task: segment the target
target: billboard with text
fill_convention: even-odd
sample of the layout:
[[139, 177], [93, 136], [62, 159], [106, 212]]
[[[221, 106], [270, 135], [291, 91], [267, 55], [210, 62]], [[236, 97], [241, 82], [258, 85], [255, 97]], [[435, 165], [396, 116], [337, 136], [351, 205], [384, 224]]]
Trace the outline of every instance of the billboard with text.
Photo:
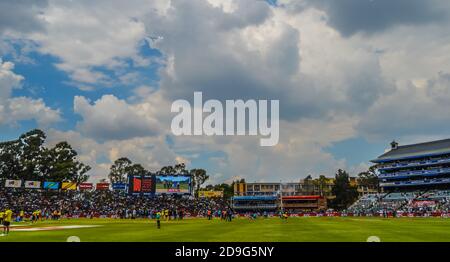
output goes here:
[[223, 198], [224, 194], [223, 191], [199, 191], [198, 193], [198, 197], [201, 198]]
[[92, 183], [81, 183], [79, 186], [79, 190], [92, 190], [94, 186], [93, 185]]
[[110, 184], [108, 183], [97, 183], [96, 186], [96, 190], [109, 190]]
[[127, 187], [127, 184], [123, 183], [113, 183], [112, 185], [112, 189], [116, 191], [125, 191]]

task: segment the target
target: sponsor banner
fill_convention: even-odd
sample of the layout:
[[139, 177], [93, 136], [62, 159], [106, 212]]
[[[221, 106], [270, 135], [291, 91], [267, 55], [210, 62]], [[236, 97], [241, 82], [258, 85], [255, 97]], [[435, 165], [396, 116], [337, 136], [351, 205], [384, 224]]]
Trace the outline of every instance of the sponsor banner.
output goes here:
[[44, 189], [58, 190], [60, 185], [60, 183], [58, 182], [51, 182], [45, 181], [44, 184]]
[[34, 189], [39, 189], [41, 186], [41, 182], [39, 181], [25, 181], [25, 188]]
[[108, 183], [97, 183], [96, 186], [96, 190], [109, 190], [109, 188], [110, 184]]
[[93, 188], [93, 184], [91, 183], [81, 183], [79, 186], [79, 190], [92, 190]]
[[113, 183], [112, 186], [113, 190], [124, 191], [126, 190], [127, 186], [127, 184], [123, 183]]
[[22, 185], [22, 181], [20, 180], [6, 180], [5, 183], [5, 187], [10, 188], [20, 188]]
[[77, 184], [74, 182], [63, 182], [61, 188], [64, 190], [77, 190]]
[[198, 196], [201, 198], [222, 198], [223, 196], [223, 191], [199, 191]]

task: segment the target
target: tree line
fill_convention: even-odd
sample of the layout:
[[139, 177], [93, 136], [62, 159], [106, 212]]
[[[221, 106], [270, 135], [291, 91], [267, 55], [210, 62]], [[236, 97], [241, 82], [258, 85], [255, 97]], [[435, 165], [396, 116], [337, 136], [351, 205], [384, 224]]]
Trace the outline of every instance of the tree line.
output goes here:
[[[83, 163], [78, 160], [78, 154], [69, 143], [64, 141], [58, 143], [53, 147], [48, 148], [45, 142], [47, 137], [44, 131], [35, 129], [21, 135], [18, 139], [0, 143], [0, 179], [26, 180], [35, 181], [72, 182], [79, 184], [85, 182], [89, 179], [88, 171], [92, 169], [90, 166]], [[127, 158], [123, 157], [118, 159], [111, 165], [108, 177], [111, 183], [126, 183], [128, 175], [144, 175], [150, 173], [140, 164], [135, 164]], [[161, 175], [171, 175], [175, 174], [188, 175], [192, 176], [193, 187], [198, 191], [209, 177], [204, 169], [195, 169], [187, 170], [184, 163], [173, 166], [165, 166], [155, 173]]]
[[44, 180], [58, 182], [72, 182], [81, 183], [87, 181], [89, 177], [87, 173], [91, 167], [79, 161], [77, 152], [73, 149], [69, 143], [65, 142], [58, 143], [53, 147], [49, 148], [45, 146], [46, 134], [41, 130], [36, 129], [23, 134], [16, 140], [0, 143], [0, 179]]
[[[329, 202], [329, 207], [338, 210], [343, 210], [347, 208], [351, 205], [357, 200], [359, 195], [357, 186], [352, 184], [350, 181], [350, 176], [345, 170], [339, 169], [335, 175], [335, 180], [334, 184], [332, 188], [332, 194], [336, 197]], [[368, 171], [358, 174], [357, 180], [359, 185], [377, 189], [378, 193], [380, 191], [378, 178], [375, 173], [374, 167], [371, 167]]]

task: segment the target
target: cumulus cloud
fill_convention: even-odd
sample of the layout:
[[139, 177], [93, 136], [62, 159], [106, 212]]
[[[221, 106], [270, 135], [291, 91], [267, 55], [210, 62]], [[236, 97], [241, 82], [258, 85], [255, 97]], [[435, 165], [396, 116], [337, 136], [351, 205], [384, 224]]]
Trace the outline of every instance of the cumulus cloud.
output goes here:
[[3, 62], [0, 57], [0, 102], [1, 102], [7, 99], [11, 96], [13, 88], [14, 89], [16, 89], [21, 87], [21, 83], [24, 78], [21, 76], [16, 74], [12, 71], [14, 68], [14, 64], [8, 61]]
[[335, 143], [355, 136], [357, 119], [344, 116], [331, 116], [326, 120], [314, 120], [284, 121], [280, 122], [281, 139], [278, 145], [274, 147], [259, 147], [258, 137], [174, 137], [173, 150], [179, 154], [183, 154], [189, 159], [197, 159], [199, 155], [204, 159], [208, 152], [217, 152], [209, 156], [206, 156], [208, 165], [211, 166], [215, 181], [220, 178], [216, 174], [221, 174], [221, 179], [226, 180], [233, 176], [243, 177], [250, 181], [289, 181], [302, 178], [309, 174], [316, 176], [323, 174], [331, 175], [339, 168], [350, 168], [354, 171], [359, 169], [348, 164], [345, 159], [337, 159], [325, 149]]
[[34, 99], [26, 97], [15, 97], [8, 100], [7, 109], [7, 118], [11, 121], [15, 122], [25, 120], [36, 120], [38, 125], [41, 126], [46, 127], [61, 120], [60, 114], [60, 110], [55, 110], [47, 106], [43, 100], [44, 99]]
[[90, 181], [98, 181], [103, 178], [107, 177], [111, 164], [120, 157], [127, 157], [135, 163], [140, 163], [147, 169], [153, 171], [158, 171], [163, 165], [173, 164], [182, 159], [182, 157], [173, 152], [167, 145], [163, 136], [159, 136], [139, 138], [133, 138], [119, 141], [113, 140], [100, 142], [92, 138], [87, 137], [76, 131], [61, 131], [54, 129], [49, 129], [47, 143], [51, 146], [61, 141], [68, 141], [79, 154], [79, 159], [92, 167]]
[[113, 84], [111, 77], [103, 70], [99, 70], [100, 67], [118, 73], [120, 68], [129, 67], [128, 61], [135, 61], [138, 65], [143, 63], [144, 58], [138, 53], [146, 35], [144, 23], [138, 19], [145, 14], [155, 12], [156, 8], [162, 5], [164, 1], [135, 0], [129, 1], [95, 1], [56, 1], [50, 0], [49, 5], [41, 15], [45, 22], [45, 32], [35, 32], [28, 36], [34, 41], [38, 43], [40, 52], [58, 57], [60, 61], [56, 65], [59, 69], [68, 73], [72, 81], [83, 89], [88, 89], [87, 86], [108, 86]]
[[[291, 174], [301, 165], [301, 177], [310, 172], [316, 174], [323, 172], [328, 174], [338, 167], [361, 170], [365, 163], [350, 168], [344, 159], [338, 159], [326, 152], [325, 147], [353, 137], [363, 136], [370, 139], [378, 133], [377, 141], [383, 141], [389, 136], [388, 119], [392, 122], [399, 121], [399, 125], [391, 125], [393, 131], [403, 135], [401, 128], [411, 133], [422, 133], [419, 121], [412, 121], [414, 117], [429, 114], [433, 103], [416, 94], [414, 90], [404, 91], [401, 82], [405, 80], [416, 81], [407, 67], [417, 67], [416, 72], [423, 72], [423, 66], [430, 74], [422, 75], [422, 81], [427, 82], [432, 72], [445, 68], [446, 38], [439, 35], [441, 24], [443, 17], [413, 21], [395, 17], [395, 13], [384, 14], [393, 19], [386, 24], [367, 24], [355, 22], [360, 28], [342, 28], [334, 23], [335, 15], [323, 5], [312, 8], [306, 5], [299, 15], [286, 8], [274, 8], [267, 12], [264, 20], [247, 19], [258, 23], [232, 23], [228, 26], [218, 26], [242, 7], [231, 1], [216, 1], [210, 6], [195, 2], [186, 8], [181, 0], [164, 16], [155, 16], [146, 21], [147, 30], [156, 34], [164, 34], [164, 40], [155, 45], [167, 58], [167, 65], [161, 72], [161, 87], [168, 100], [176, 98], [190, 98], [195, 90], [203, 91], [206, 98], [257, 98], [262, 97], [281, 100], [283, 119], [297, 124], [293, 131], [282, 134], [292, 141], [282, 141], [278, 147], [285, 150], [268, 152], [252, 146], [254, 141], [248, 138], [234, 139], [219, 138], [214, 140], [190, 138], [176, 140], [176, 145], [194, 150], [221, 150], [227, 154], [222, 160], [229, 164], [220, 173], [230, 172], [234, 175], [244, 175], [258, 179], [277, 172], [282, 173], [281, 177], [297, 177]], [[195, 22], [195, 16], [208, 9], [214, 22], [204, 24]], [[334, 139], [331, 133], [336, 132], [336, 119], [342, 122], [341, 129], [353, 131]], [[308, 136], [318, 138], [310, 143], [292, 143]], [[415, 2], [409, 11], [413, 14], [422, 7], [422, 3]], [[406, 96], [412, 96], [409, 104], [395, 102]], [[426, 67], [409, 60], [415, 58], [428, 62]], [[433, 41], [423, 41], [420, 36], [424, 34], [430, 35]], [[324, 124], [318, 129], [310, 125], [315, 120]], [[322, 129], [334, 130], [326, 135], [318, 136]], [[354, 2], [353, 10], [364, 8]], [[370, 33], [347, 37], [362, 31]], [[297, 129], [308, 129], [303, 136]], [[186, 18], [192, 16], [194, 20], [191, 25]], [[442, 129], [432, 128], [437, 133], [443, 133]], [[377, 4], [385, 8], [388, 2]], [[403, 123], [398, 119], [412, 119]], [[421, 114], [411, 115], [417, 109]], [[221, 148], [209, 145], [220, 144]], [[295, 154], [290, 155], [289, 147]], [[400, 56], [404, 60], [394, 60]]]
[[[167, 63], [160, 71], [160, 93], [166, 104], [175, 99], [184, 98], [190, 100], [194, 91], [203, 91], [205, 99], [213, 98], [218, 99], [280, 99], [282, 108], [282, 131], [280, 144], [275, 148], [261, 149], [254, 138], [214, 138], [190, 137], [174, 138], [172, 150], [188, 159], [206, 152], [223, 152], [224, 156], [207, 159], [217, 173], [247, 177], [254, 180], [269, 179], [276, 172], [283, 179], [302, 177], [309, 173], [315, 175], [323, 173], [329, 174], [337, 168], [349, 168], [355, 172], [367, 166], [363, 163], [353, 167], [348, 165], [346, 159], [337, 159], [324, 149], [334, 143], [362, 135], [371, 139], [376, 133], [381, 141], [388, 135], [385, 121], [388, 109], [396, 110], [396, 101], [411, 91], [404, 91], [398, 79], [389, 69], [404, 70], [403, 67], [395, 66], [393, 57], [406, 48], [395, 38], [398, 33], [410, 29], [409, 35], [419, 28], [397, 27], [390, 31], [381, 28], [375, 29], [367, 25], [359, 29], [352, 29], [346, 33], [332, 22], [333, 14], [325, 6], [305, 7], [299, 14], [282, 7], [273, 8], [261, 1], [254, 1], [244, 4], [240, 1], [175, 1], [165, 12], [145, 17], [143, 21], [148, 34], [164, 36], [152, 46], [161, 51]], [[147, 104], [142, 101], [154, 94], [147, 88], [138, 88], [130, 104], [137, 105]], [[430, 110], [420, 95], [414, 95], [411, 106], [424, 113]], [[168, 107], [160, 107], [151, 114], [166, 125], [170, 116], [161, 114]], [[389, 116], [394, 121], [413, 109], [404, 106]], [[355, 30], [381, 32], [375, 36], [358, 35], [348, 38]], [[412, 38], [409, 50], [418, 52], [415, 43], [418, 39]], [[422, 50], [423, 58], [430, 54], [428, 50]], [[408, 22], [392, 22], [392, 24], [401, 25]], [[412, 80], [406, 73], [402, 78]], [[407, 130], [407, 122], [400, 125]], [[436, 63], [434, 67], [439, 68], [443, 65]], [[399, 126], [392, 128], [400, 133]], [[420, 129], [409, 129], [413, 133]], [[428, 45], [439, 46], [436, 42]], [[205, 19], [211, 22], [202, 23]]]
[[21, 88], [21, 83], [24, 79], [24, 77], [15, 73], [14, 72], [14, 64], [10, 62], [3, 62], [0, 58], [0, 124], [14, 125], [23, 120], [35, 120], [39, 126], [48, 126], [61, 120], [60, 111], [52, 109], [46, 105], [42, 99], [34, 99], [26, 97], [11, 97], [13, 89]]
[[[450, 71], [449, 4], [442, 0], [419, 1], [355, 0], [330, 1], [324, 0], [278, 0], [275, 6], [262, 1], [220, 0], [201, 0], [153, 1], [147, 0], [117, 1], [50, 1], [39, 16], [43, 30], [29, 30], [25, 38], [34, 42], [38, 51], [58, 58], [57, 68], [68, 73], [74, 85], [89, 91], [97, 86], [110, 87], [119, 84], [132, 89], [129, 97], [105, 95], [93, 102], [80, 95], [74, 98], [74, 111], [81, 117], [76, 130], [68, 132], [52, 131], [56, 137], [69, 139], [79, 146], [83, 158], [94, 167], [96, 176], [106, 172], [106, 166], [117, 157], [130, 156], [150, 168], [182, 161], [193, 163], [201, 161], [209, 166], [215, 181], [226, 180], [231, 177], [245, 177], [251, 180], [273, 180], [274, 176], [286, 180], [298, 179], [308, 174], [332, 174], [338, 168], [346, 168], [354, 172], [368, 167], [366, 163], [350, 166], [346, 158], [339, 159], [325, 150], [335, 143], [359, 136], [383, 143], [395, 137], [439, 137], [448, 135], [448, 103]], [[170, 132], [170, 102], [179, 99], [192, 100], [194, 91], [203, 91], [204, 99], [279, 99], [281, 107], [281, 129], [280, 144], [272, 148], [260, 148], [256, 137], [171, 137]], [[132, 69], [151, 63], [151, 59], [139, 52], [144, 43], [159, 51], [158, 62], [161, 66], [153, 83], [146, 83], [140, 79], [141, 71]], [[2, 85], [0, 92], [10, 102], [12, 89], [20, 87], [21, 78], [12, 72], [11, 64], [4, 64]], [[9, 103], [2, 102], [0, 111], [10, 107]], [[146, 41], [156, 36], [158, 41]]]
[[[392, 82], [383, 78], [378, 55], [360, 40], [348, 41], [322, 19], [323, 13], [316, 10], [307, 10], [300, 15], [294, 15], [281, 8], [272, 8], [262, 1], [232, 1], [234, 8], [225, 8], [226, 1], [218, 1], [223, 4], [210, 4], [200, 1], [176, 1], [164, 16], [153, 16], [145, 20], [147, 29], [151, 34], [162, 34], [165, 38], [155, 45], [167, 58], [167, 65], [160, 71], [161, 80], [160, 85], [168, 100], [182, 98], [191, 100], [194, 91], [202, 91], [205, 99], [276, 99], [280, 100], [282, 119], [292, 119], [325, 117], [329, 112], [338, 110], [348, 112], [363, 111], [383, 93], [392, 89]], [[247, 9], [260, 9], [257, 15]], [[201, 23], [200, 19], [206, 19], [212, 23]]]
[[112, 95], [105, 95], [92, 105], [87, 99], [81, 96], [74, 97], [74, 112], [80, 115], [83, 120], [77, 124], [83, 134], [101, 140], [122, 140], [137, 137], [142, 137], [155, 135], [158, 131], [159, 126], [156, 121], [146, 114], [146, 110], [140, 110], [138, 106], [129, 105], [126, 101], [119, 99]]

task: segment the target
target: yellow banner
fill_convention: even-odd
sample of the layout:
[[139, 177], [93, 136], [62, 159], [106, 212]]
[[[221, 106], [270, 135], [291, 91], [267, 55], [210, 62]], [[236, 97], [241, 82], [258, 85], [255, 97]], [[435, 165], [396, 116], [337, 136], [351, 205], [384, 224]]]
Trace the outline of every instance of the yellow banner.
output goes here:
[[216, 198], [223, 197], [223, 191], [199, 191], [199, 197], [202, 198]]
[[77, 190], [77, 186], [75, 182], [63, 182], [62, 185], [62, 189], [65, 190]]

